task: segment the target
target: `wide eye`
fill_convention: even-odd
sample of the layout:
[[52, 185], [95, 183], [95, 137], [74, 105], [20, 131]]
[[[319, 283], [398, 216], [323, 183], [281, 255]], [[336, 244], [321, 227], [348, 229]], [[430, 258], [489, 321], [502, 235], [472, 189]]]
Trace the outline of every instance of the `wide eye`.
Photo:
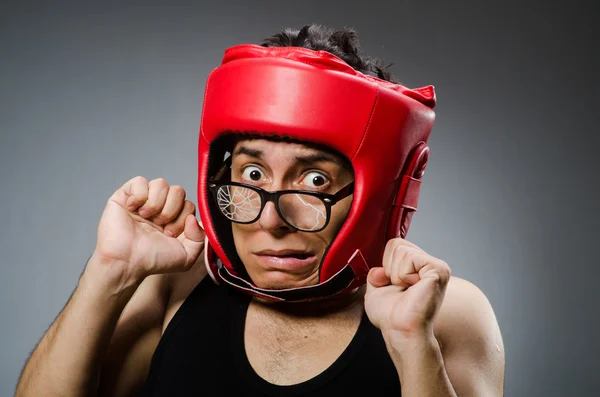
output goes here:
[[254, 166], [250, 166], [243, 169], [242, 176], [243, 179], [255, 182], [260, 180], [265, 177], [264, 176], [263, 172], [258, 167]]
[[307, 176], [303, 179], [302, 184], [306, 185], [309, 187], [314, 188], [318, 188], [323, 186], [328, 183], [328, 178], [326, 177], [322, 174], [318, 172], [311, 172], [306, 175]]

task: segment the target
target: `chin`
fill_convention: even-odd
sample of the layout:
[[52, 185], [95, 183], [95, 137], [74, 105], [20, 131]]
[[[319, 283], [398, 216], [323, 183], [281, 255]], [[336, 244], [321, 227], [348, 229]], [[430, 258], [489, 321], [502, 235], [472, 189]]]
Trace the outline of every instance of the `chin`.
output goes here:
[[259, 288], [271, 290], [281, 290], [301, 287], [313, 285], [317, 284], [318, 280], [318, 272], [314, 272], [306, 277], [299, 277], [299, 275], [291, 274], [280, 271], [265, 271], [259, 276], [253, 276], [249, 271], [249, 274], [254, 284]]
[[318, 284], [319, 274], [319, 270], [320, 256], [316, 256], [311, 259], [301, 260], [282, 261], [276, 258], [268, 257], [261, 257], [251, 254], [243, 255], [242, 261], [251, 280], [258, 288], [276, 290], [295, 288]]

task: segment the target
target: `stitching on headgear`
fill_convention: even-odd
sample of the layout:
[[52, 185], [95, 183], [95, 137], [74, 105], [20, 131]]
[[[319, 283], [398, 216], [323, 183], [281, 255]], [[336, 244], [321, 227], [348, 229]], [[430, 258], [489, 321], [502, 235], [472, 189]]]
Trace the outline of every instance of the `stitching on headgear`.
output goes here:
[[373, 116], [375, 108], [377, 104], [379, 97], [380, 91], [380, 87], [378, 86], [376, 95], [370, 115], [369, 114], [369, 119], [360, 142], [356, 150], [351, 159], [354, 160], [355, 157], [360, 150], [366, 137], [366, 134], [369, 129]]
[[206, 82], [205, 87], [205, 91], [203, 101], [203, 102], [200, 127], [200, 135], [208, 145], [209, 144], [211, 143], [206, 139], [203, 128], [203, 122], [205, 114], [207, 101], [208, 92], [208, 88], [212, 77], [214, 72], [214, 69], [209, 75]]

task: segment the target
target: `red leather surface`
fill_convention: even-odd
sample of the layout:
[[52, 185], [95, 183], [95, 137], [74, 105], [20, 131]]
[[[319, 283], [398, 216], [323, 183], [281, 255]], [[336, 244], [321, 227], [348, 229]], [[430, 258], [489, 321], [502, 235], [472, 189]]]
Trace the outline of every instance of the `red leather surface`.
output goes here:
[[252, 45], [241, 45], [226, 50], [222, 65], [210, 74], [206, 85], [199, 140], [198, 207], [210, 245], [230, 273], [236, 273], [230, 261], [217, 239], [208, 207], [209, 196], [206, 189], [210, 143], [227, 131], [249, 131], [266, 135], [284, 136], [326, 145], [339, 151], [350, 159], [355, 171], [355, 193], [350, 213], [322, 262], [320, 277], [321, 284], [342, 269], [358, 249], [366, 261], [353, 261], [351, 265], [357, 277], [348, 290], [364, 283], [368, 267], [380, 266], [386, 241], [395, 235], [405, 235], [418, 201], [419, 189], [428, 154], [427, 141], [434, 122], [435, 91], [431, 85], [414, 90], [359, 73], [340, 59], [326, 52], [292, 47], [268, 48]]

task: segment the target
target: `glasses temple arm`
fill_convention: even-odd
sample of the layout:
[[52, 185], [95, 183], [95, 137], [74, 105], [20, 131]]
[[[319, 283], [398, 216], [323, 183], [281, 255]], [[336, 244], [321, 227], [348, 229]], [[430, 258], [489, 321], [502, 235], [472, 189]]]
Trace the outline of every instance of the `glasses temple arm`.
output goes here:
[[334, 196], [336, 200], [340, 200], [347, 197], [351, 194], [353, 193], [355, 184], [354, 181], [353, 181], [345, 187], [340, 190], [334, 194]]

